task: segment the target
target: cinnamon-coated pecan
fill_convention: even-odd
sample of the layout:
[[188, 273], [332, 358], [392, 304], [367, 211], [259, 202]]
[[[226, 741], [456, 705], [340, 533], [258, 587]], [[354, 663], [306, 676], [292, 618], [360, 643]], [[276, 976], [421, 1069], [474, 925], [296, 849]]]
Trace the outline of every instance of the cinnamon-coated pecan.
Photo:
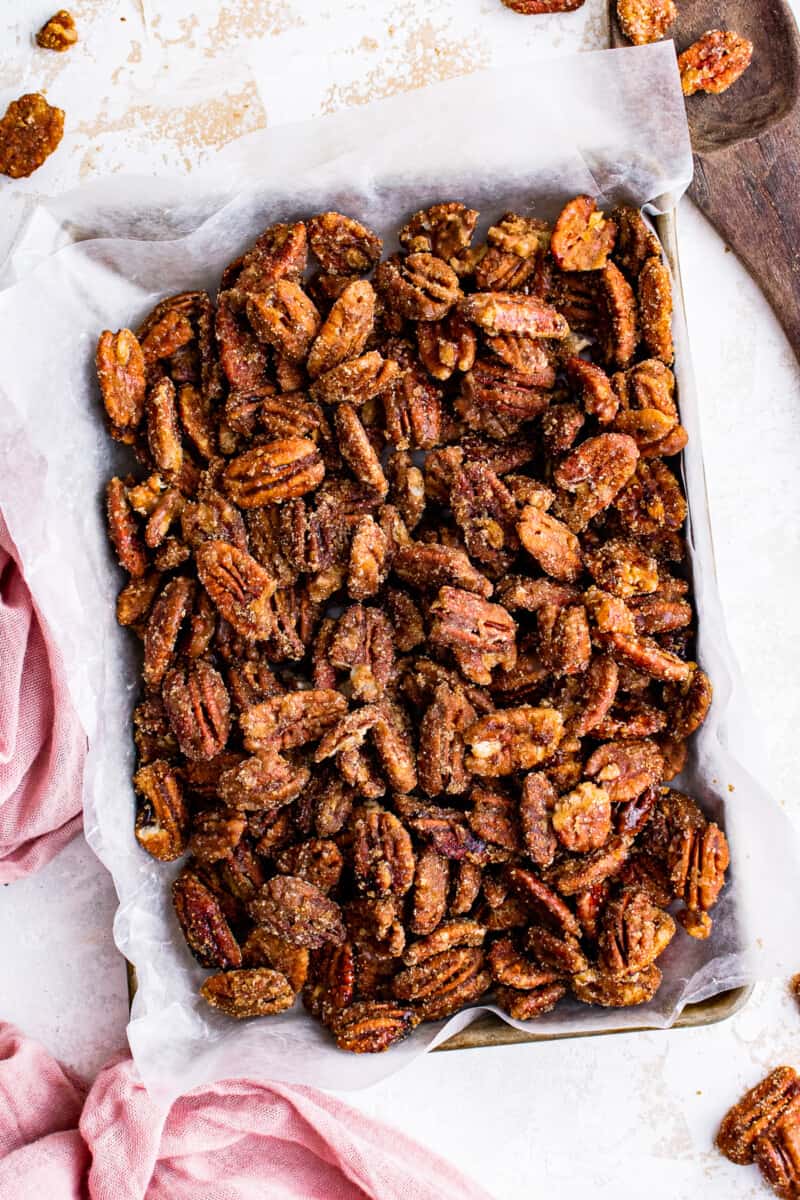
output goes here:
[[353, 275], [367, 272], [378, 262], [382, 249], [381, 239], [370, 229], [353, 218], [334, 211], [329, 211], [312, 217], [306, 223], [309, 244], [324, 271], [337, 275]]
[[226, 745], [230, 726], [229, 697], [221, 676], [206, 660], [200, 659], [188, 666], [182, 666], [169, 670], [164, 678], [162, 696], [170, 725], [185, 756], [191, 759], [211, 759]]
[[196, 874], [189, 870], [184, 870], [175, 881], [172, 888], [173, 902], [177, 918], [189, 949], [202, 967], [227, 970], [240, 967], [242, 961], [241, 950], [224, 915], [218, 899]]
[[738, 80], [750, 64], [754, 47], [749, 40], [731, 31], [710, 30], [679, 56], [678, 63], [684, 95], [691, 96], [700, 91], [712, 94], [719, 94], [725, 91]]
[[296, 994], [288, 980], [281, 972], [267, 968], [252, 968], [229, 971], [210, 976], [201, 986], [200, 993], [209, 1005], [220, 1010], [229, 1016], [241, 1019], [269, 1015], [283, 1011], [292, 1006]]
[[605, 266], [614, 247], [617, 231], [614, 222], [606, 219], [591, 197], [583, 195], [573, 199], [564, 207], [554, 227], [550, 244], [551, 252], [559, 268], [565, 271], [595, 271]]
[[96, 365], [99, 384], [109, 424], [109, 430], [114, 439], [130, 444], [135, 440], [136, 432], [144, 417], [146, 389], [146, 373], [143, 352], [135, 335], [128, 329], [123, 329], [114, 334], [107, 330], [102, 333], [97, 346]]
[[153, 857], [162, 861], [171, 861], [181, 856], [185, 850], [189, 818], [180, 783], [170, 764], [163, 760], [154, 760], [139, 769], [133, 780], [135, 788], [142, 798], [142, 803], [137, 810], [135, 832], [137, 842]]
[[275, 591], [275, 582], [259, 563], [246, 552], [227, 542], [212, 540], [203, 542], [196, 550], [196, 562], [200, 581], [222, 616], [238, 634], [248, 640], [262, 640], [269, 637], [273, 629], [273, 616], [269, 601]]
[[300, 496], [318, 487], [325, 475], [325, 467], [315, 442], [303, 438], [291, 437], [265, 443], [233, 459], [223, 473], [223, 486], [229, 497], [242, 509], [256, 508]]
[[152, 607], [144, 633], [144, 659], [142, 671], [144, 680], [149, 687], [159, 687], [175, 655], [179, 631], [190, 610], [195, 585], [192, 580], [181, 576], [167, 582]]
[[733, 1163], [746, 1164], [753, 1162], [756, 1155], [759, 1139], [768, 1132], [790, 1106], [794, 1106], [800, 1093], [800, 1078], [794, 1068], [787, 1066], [779, 1066], [747, 1092], [737, 1104], [732, 1107], [723, 1119], [716, 1137], [716, 1144], [723, 1154]]
[[466, 767], [478, 775], [491, 776], [507, 775], [517, 770], [527, 770], [544, 761], [554, 753], [563, 735], [563, 719], [557, 710], [526, 705], [513, 709], [505, 709], [481, 718], [465, 732], [464, 739], [470, 751], [466, 760]]
[[419, 1015], [410, 1007], [388, 1001], [361, 1000], [335, 1013], [330, 1019], [330, 1026], [339, 1048], [355, 1053], [374, 1053], [381, 1052], [407, 1037], [419, 1022]]
[[277, 875], [266, 884], [248, 906], [248, 911], [256, 923], [263, 926], [291, 945], [315, 949], [328, 942], [338, 944], [344, 940], [344, 928], [339, 907], [313, 884], [299, 877], [290, 875]]
[[677, 18], [677, 8], [674, 0], [617, 0], [616, 12], [622, 32], [635, 45], [643, 45], [659, 41], [664, 38]]
[[458, 277], [454, 270], [442, 259], [433, 254], [414, 252], [403, 258], [395, 255], [381, 264], [375, 273], [375, 286], [390, 310], [409, 320], [416, 321], [434, 321], [442, 319], [458, 300], [460, 293]]

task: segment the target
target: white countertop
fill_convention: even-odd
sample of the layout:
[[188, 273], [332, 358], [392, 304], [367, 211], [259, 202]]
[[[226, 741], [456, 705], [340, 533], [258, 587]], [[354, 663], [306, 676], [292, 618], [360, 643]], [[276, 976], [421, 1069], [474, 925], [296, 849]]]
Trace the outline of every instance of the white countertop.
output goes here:
[[[63, 57], [32, 50], [30, 35], [57, 5], [36, 0], [7, 0], [0, 8], [0, 107], [22, 91], [45, 87], [49, 98], [67, 111], [68, 132], [58, 153], [30, 181], [0, 182], [0, 190], [55, 192], [119, 169], [167, 174], [210, 163], [215, 150], [237, 135], [273, 122], [324, 112], [479, 67], [604, 44], [603, 0], [589, 0], [580, 12], [549, 18], [519, 18], [491, 0], [331, 0], [327, 6], [296, 0], [230, 0], [229, 5], [178, 0], [81, 0], [70, 5], [80, 28], [80, 47]], [[785, 1061], [800, 1066], [800, 1013], [781, 980], [759, 986], [743, 1012], [715, 1027], [432, 1055], [349, 1101], [436, 1148], [501, 1200], [546, 1196], [564, 1200], [639, 1200], [728, 1200], [766, 1195], [755, 1169], [733, 1168], [712, 1149], [713, 1130], [728, 1105], [771, 1067]], [[693, 207], [684, 201], [679, 214], [682, 265], [695, 367], [702, 403], [703, 439], [720, 584], [729, 629], [770, 754], [770, 787], [799, 823], [800, 797], [795, 781], [797, 728], [800, 724], [800, 634], [796, 598], [800, 567], [800, 372], [777, 323], [754, 284]], [[4, 889], [0, 906], [0, 1014], [39, 1038], [68, 1065], [88, 1077], [123, 1043], [127, 1008], [125, 973], [110, 934], [116, 897], [109, 877], [81, 840], [37, 876]], [[187, 87], [180, 110], [172, 108], [177, 83]]]

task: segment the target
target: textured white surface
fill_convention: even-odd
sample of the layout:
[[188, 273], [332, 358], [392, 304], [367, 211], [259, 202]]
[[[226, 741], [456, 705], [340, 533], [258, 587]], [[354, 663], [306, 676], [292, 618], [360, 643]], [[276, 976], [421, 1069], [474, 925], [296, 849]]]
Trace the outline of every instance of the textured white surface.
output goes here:
[[[82, 36], [80, 48], [61, 58], [31, 49], [30, 34], [55, 6], [36, 0], [0, 0], [0, 103], [40, 86], [67, 111], [68, 132], [58, 154], [30, 181], [0, 184], [0, 195], [60, 190], [122, 168], [162, 174], [212, 164], [215, 149], [267, 122], [306, 116], [484, 66], [603, 44], [603, 0], [589, 0], [579, 13], [551, 18], [518, 18], [493, 0], [332, 0], [327, 6], [290, 0], [239, 0], [238, 4], [86, 0], [72, 5]], [[755, 1170], [730, 1167], [711, 1147], [719, 1116], [740, 1091], [780, 1061], [800, 1062], [800, 1017], [783, 980], [760, 987], [743, 1013], [714, 1028], [433, 1055], [350, 1101], [437, 1148], [503, 1200], [548, 1194], [562, 1200], [635, 1200], [645, 1191], [651, 1200], [729, 1200], [765, 1194]], [[800, 804], [794, 784], [796, 731], [800, 717], [800, 639], [795, 600], [800, 574], [800, 372], [779, 327], [754, 285], [692, 206], [680, 210], [681, 257], [697, 378], [703, 405], [703, 439], [719, 573], [729, 628], [769, 750], [772, 789], [800, 823]], [[115, 899], [109, 879], [84, 844], [74, 844], [38, 876], [4, 889], [0, 898], [0, 1013], [42, 1039], [67, 1064], [88, 1076], [122, 1044], [126, 1010], [124, 971], [110, 939]], [[170, 109], [170, 88], [191, 79], [192, 102], [177, 112]]]

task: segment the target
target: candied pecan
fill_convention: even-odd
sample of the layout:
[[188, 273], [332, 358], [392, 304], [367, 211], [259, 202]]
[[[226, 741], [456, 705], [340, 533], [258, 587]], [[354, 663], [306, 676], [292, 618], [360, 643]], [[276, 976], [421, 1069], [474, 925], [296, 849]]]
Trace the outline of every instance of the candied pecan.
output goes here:
[[577, 858], [566, 859], [549, 869], [548, 876], [559, 893], [565, 896], [572, 896], [617, 875], [630, 855], [631, 838], [624, 835], [612, 835], [603, 847]]
[[226, 970], [239, 967], [242, 961], [241, 950], [224, 915], [218, 899], [196, 874], [189, 870], [184, 870], [173, 883], [172, 890], [174, 909], [189, 949], [201, 966]]
[[526, 377], [531, 387], [538, 387], [546, 390], [552, 388], [556, 379], [553, 350], [549, 348], [547, 343], [531, 337], [507, 333], [485, 338], [486, 342], [493, 353], [505, 366], [510, 368], [521, 377]]
[[357, 883], [365, 894], [379, 896], [393, 895], [402, 896], [411, 888], [414, 879], [415, 861], [409, 833], [393, 813], [377, 809], [363, 809], [355, 818], [353, 825], [353, 868]]
[[589, 439], [581, 444], [559, 463], [554, 472], [554, 480], [558, 486], [573, 496], [560, 495], [557, 499], [556, 512], [574, 532], [583, 531], [590, 520], [616, 500], [636, 470], [639, 453], [635, 441], [627, 435], [615, 433], [605, 433]]
[[392, 563], [392, 571], [405, 583], [422, 589], [454, 591], [472, 593], [484, 598], [491, 595], [493, 588], [488, 579], [475, 568], [464, 551], [433, 543], [425, 544], [412, 542], [398, 548]]
[[235, 282], [241, 292], [246, 293], [265, 290], [274, 285], [279, 279], [286, 278], [300, 283], [307, 264], [307, 231], [302, 221], [293, 224], [279, 223], [268, 226], [241, 259], [229, 265], [224, 272], [221, 287], [225, 289]]
[[596, 417], [601, 424], [608, 425], [615, 419], [619, 405], [619, 400], [605, 371], [600, 367], [577, 356], [571, 356], [566, 360], [565, 367], [569, 380], [573, 387], [580, 391], [582, 405], [587, 415]]
[[452, 894], [448, 910], [450, 916], [464, 915], [470, 912], [479, 894], [482, 877], [482, 867], [465, 857], [458, 861], [453, 863], [452, 868], [454, 875]]
[[394, 256], [382, 262], [375, 272], [375, 286], [390, 310], [409, 320], [416, 321], [434, 321], [442, 319], [453, 306], [461, 295], [457, 274], [443, 259], [430, 253], [413, 252], [406, 257]]
[[297, 497], [317, 488], [324, 477], [325, 469], [320, 453], [314, 442], [303, 438], [291, 437], [285, 439], [267, 442], [241, 454], [227, 465], [223, 474], [223, 487], [230, 497], [240, 508], [251, 509]]
[[[217, 875], [222, 885], [231, 896], [244, 903], [250, 900], [264, 883], [265, 878], [260, 859], [256, 855], [249, 839], [243, 837], [228, 856], [217, 865]], [[268, 965], [266, 964], [248, 964], [252, 965]], [[277, 964], [278, 969], [283, 969]]]
[[776, 1195], [785, 1200], [795, 1200], [800, 1193], [800, 1100], [795, 1099], [756, 1144], [755, 1158], [763, 1177], [771, 1186]]
[[334, 405], [345, 401], [359, 408], [385, 391], [396, 379], [401, 371], [398, 363], [392, 359], [383, 357], [376, 351], [370, 351], [358, 357], [351, 357], [317, 377], [311, 385], [309, 391], [313, 400]]
[[192, 834], [189, 844], [190, 851], [196, 861], [205, 864], [211, 864], [227, 857], [238, 845], [246, 828], [246, 821], [244, 817], [234, 812], [225, 810], [211, 810], [193, 814]]
[[69, 11], [61, 9], [49, 18], [36, 34], [36, 42], [39, 47], [59, 52], [64, 52], [71, 48], [78, 40], [77, 32], [74, 19]]
[[217, 786], [217, 796], [231, 807], [246, 812], [267, 809], [274, 810], [296, 799], [311, 779], [309, 770], [304, 766], [293, 763], [274, 752], [266, 751], [235, 763], [219, 775]]
[[426, 372], [419, 362], [410, 357], [406, 343], [390, 344], [389, 348], [401, 365], [400, 372], [381, 394], [381, 402], [384, 409], [385, 438], [399, 449], [430, 449], [439, 443], [442, 432], [443, 414], [441, 389]]
[[[633, 278], [637, 277], [645, 261], [652, 256], [661, 256], [661, 246], [657, 237], [651, 230], [639, 210], [630, 206], [621, 205], [612, 212], [612, 218], [618, 227], [618, 235], [614, 255], [615, 259], [625, 272]], [[648, 9], [647, 18], [658, 8], [664, 9], [673, 4], [673, 0], [618, 0], [618, 14], [623, 4], [630, 10], [639, 9], [639, 20], [643, 16], [642, 9]]]
[[196, 551], [197, 568], [200, 581], [222, 616], [238, 634], [248, 640], [262, 640], [269, 637], [273, 630], [273, 616], [269, 601], [275, 591], [275, 582], [259, 563], [246, 552], [224, 541], [211, 540], [202, 542]]
[[716, 1137], [716, 1146], [732, 1162], [744, 1165], [753, 1162], [758, 1151], [759, 1139], [766, 1134], [790, 1107], [794, 1108], [800, 1093], [800, 1079], [793, 1067], [779, 1066], [742, 1097], [729, 1111], [723, 1119]]
[[413, 747], [404, 716], [396, 705], [383, 702], [365, 706], [344, 716], [325, 736], [319, 744], [315, 757], [315, 762], [321, 762], [332, 755], [360, 749], [369, 734], [386, 778], [392, 788], [402, 794], [413, 791], [418, 782]]
[[349, 935], [360, 955], [365, 955], [396, 958], [402, 954], [406, 941], [406, 933], [400, 917], [401, 913], [398, 900], [392, 896], [381, 898], [360, 898], [349, 902], [344, 909], [345, 920]]
[[671, 279], [669, 271], [660, 258], [655, 256], [645, 261], [638, 278], [638, 297], [642, 339], [649, 353], [666, 365], [673, 363], [674, 353], [672, 334], [672, 316], [673, 308]]
[[463, 736], [470, 751], [466, 760], [466, 767], [477, 775], [492, 776], [506, 775], [518, 770], [527, 770], [550, 757], [556, 749], [563, 735], [563, 720], [557, 710], [524, 705], [517, 708], [502, 710], [480, 718]]
[[461, 985], [475, 976], [481, 969], [484, 959], [483, 951], [479, 946], [459, 946], [431, 955], [399, 972], [392, 981], [392, 991], [395, 997], [401, 1000], [416, 1002], [435, 1002], [437, 1008], [447, 1005], [452, 993], [458, 991]]
[[0, 173], [15, 179], [29, 176], [42, 165], [57, 148], [63, 136], [64, 120], [64, 111], [50, 105], [40, 93], [28, 93], [11, 102], [0, 121]]
[[438, 853], [433, 846], [427, 846], [417, 855], [411, 901], [410, 931], [419, 935], [431, 934], [442, 922], [447, 912], [450, 880], [449, 860]]
[[671, 632], [682, 629], [691, 624], [693, 616], [692, 606], [687, 601], [662, 599], [657, 596], [633, 599], [630, 605], [637, 633], [644, 634], [655, 634]]
[[383, 471], [380, 460], [356, 411], [350, 404], [342, 403], [334, 411], [334, 424], [339, 440], [339, 448], [343, 458], [359, 481], [371, 489], [382, 499], [386, 496], [389, 486]]
[[615, 506], [624, 526], [635, 535], [657, 534], [662, 529], [673, 531], [679, 530], [685, 521], [687, 508], [679, 483], [672, 471], [662, 461], [640, 459], [630, 480], [616, 498]]
[[339, 1048], [355, 1053], [375, 1053], [384, 1051], [409, 1035], [419, 1021], [419, 1017], [412, 1008], [388, 1001], [370, 1000], [360, 1000], [333, 1014], [330, 1019], [330, 1027]]
[[469, 786], [469, 775], [464, 764], [464, 733], [475, 721], [476, 713], [463, 691], [459, 688], [453, 689], [446, 682], [437, 686], [432, 700], [421, 720], [419, 731], [419, 752], [418, 765], [420, 786], [427, 795], [433, 797], [441, 793], [462, 794]]
[[466, 319], [476, 324], [487, 334], [493, 336], [507, 333], [538, 338], [563, 338], [567, 336], [569, 328], [565, 319], [555, 310], [535, 296], [527, 296], [512, 292], [479, 292], [462, 298], [459, 304], [459, 310]]
[[581, 605], [563, 607], [559, 606], [543, 605], [537, 611], [538, 643], [539, 659], [545, 670], [555, 675], [573, 675], [582, 673], [587, 669], [591, 658], [591, 641], [585, 606]]
[[228, 971], [211, 976], [201, 985], [200, 993], [211, 1006], [219, 1009], [229, 1016], [241, 1019], [268, 1015], [284, 1011], [294, 1003], [295, 992], [286, 977], [281, 972], [266, 968], [253, 968]]
[[339, 945], [327, 944], [312, 954], [310, 976], [303, 990], [303, 1003], [312, 1014], [327, 1021], [333, 1014], [342, 1010], [352, 1003], [356, 989], [356, 966], [353, 945], [347, 940]]
[[573, 12], [582, 6], [585, 0], [502, 0], [505, 6], [522, 15], [534, 15], [559, 12]]
[[267, 383], [268, 349], [255, 335], [250, 327], [234, 307], [232, 293], [223, 291], [218, 298], [215, 319], [215, 331], [220, 353], [220, 364], [231, 387], [248, 390], [260, 388]]
[[636, 975], [651, 965], [667, 947], [675, 932], [675, 922], [671, 916], [653, 903], [645, 892], [625, 888], [620, 895], [606, 906], [599, 935], [599, 959], [602, 969], [613, 977]]
[[382, 241], [373, 231], [353, 218], [334, 211], [328, 211], [312, 217], [306, 223], [309, 245], [325, 271], [338, 276], [366, 273], [379, 261], [382, 249]]
[[320, 329], [320, 316], [313, 303], [298, 284], [283, 277], [269, 290], [263, 293], [251, 292], [246, 297], [246, 312], [254, 332], [262, 341], [267, 342], [292, 362], [304, 361]]
[[550, 244], [551, 252], [559, 268], [565, 271], [593, 271], [604, 267], [615, 244], [617, 232], [614, 222], [606, 219], [598, 209], [592, 197], [581, 195], [569, 201], [562, 211], [554, 227]]
[[180, 472], [183, 464], [183, 451], [178, 423], [175, 386], [169, 378], [162, 378], [148, 394], [145, 407], [146, 411], [148, 445], [154, 461], [159, 469], [166, 474], [174, 476]]
[[607, 790], [585, 781], [572, 791], [558, 798], [552, 812], [552, 827], [560, 843], [567, 849], [574, 852], [583, 853], [603, 846], [611, 833], [611, 802]]
[[636, 350], [639, 340], [638, 317], [636, 299], [629, 283], [613, 262], [608, 262], [599, 274], [597, 294], [600, 344], [605, 361], [608, 365], [623, 368], [628, 366]]
[[519, 992], [527, 992], [558, 981], [559, 974], [535, 964], [524, 957], [517, 948], [512, 937], [506, 935], [493, 943], [487, 957], [488, 963], [494, 982]]
[[522, 544], [548, 575], [561, 581], [574, 582], [582, 573], [582, 559], [578, 538], [561, 522], [534, 505], [526, 505], [522, 511], [517, 527]]
[[713, 691], [709, 677], [699, 668], [695, 668], [685, 682], [667, 686], [665, 690], [664, 699], [668, 706], [669, 718], [669, 729], [672, 736], [678, 739], [686, 739], [703, 724], [711, 704]]
[[482, 785], [475, 785], [470, 793], [471, 809], [468, 815], [469, 824], [475, 834], [487, 844], [488, 851], [495, 861], [509, 857], [519, 850], [520, 841], [515, 818], [516, 802], [498, 789]]
[[645, 739], [638, 741], [609, 742], [602, 745], [591, 755], [585, 766], [585, 773], [604, 786], [612, 802], [617, 803], [634, 799], [647, 788], [661, 780], [663, 771], [663, 758], [654, 742]]
[[584, 563], [600, 588], [622, 598], [655, 592], [659, 586], [658, 563], [641, 545], [631, 539], [623, 538], [612, 538], [594, 550], [584, 551]]
[[457, 919], [446, 922], [424, 937], [407, 947], [402, 956], [404, 964], [409, 967], [416, 966], [427, 961], [436, 956], [459, 947], [478, 947], [483, 945], [486, 929], [475, 920], [467, 919]]
[[398, 509], [407, 528], [412, 531], [422, 518], [426, 504], [424, 479], [422, 472], [414, 463], [410, 454], [402, 450], [395, 450], [390, 456], [387, 463], [387, 470], [390, 483], [389, 497]]
[[679, 56], [678, 63], [684, 95], [691, 96], [700, 91], [712, 94], [719, 94], [725, 91], [738, 80], [750, 64], [754, 47], [749, 40], [731, 31], [710, 30]]
[[452, 648], [462, 673], [473, 682], [483, 684], [491, 683], [491, 672], [494, 667], [513, 667], [516, 660], [516, 624], [505, 609], [460, 588], [442, 587], [437, 598], [431, 606], [433, 618], [429, 636], [432, 643]]
[[386, 617], [380, 610], [355, 604], [346, 609], [337, 622], [327, 645], [327, 658], [332, 667], [350, 672], [350, 688], [355, 699], [374, 701], [382, 695], [394, 674], [394, 651], [391, 627]]
[[592, 968], [571, 977], [570, 986], [575, 998], [583, 1003], [605, 1007], [630, 1007], [649, 1002], [657, 992], [662, 978], [661, 971], [654, 963], [638, 973], [619, 978], [612, 976], [598, 969]]
[[622, 32], [634, 45], [643, 45], [659, 41], [664, 38], [677, 17], [677, 8], [674, 0], [617, 0], [616, 11]]
[[310, 839], [297, 845], [288, 847], [281, 851], [275, 859], [276, 868], [280, 873], [296, 876], [313, 884], [322, 892], [327, 894], [335, 888], [339, 881], [344, 865], [343, 857], [335, 842], [324, 839]]
[[147, 616], [157, 592], [161, 584], [161, 577], [158, 571], [151, 571], [139, 578], [132, 578], [128, 584], [118, 594], [116, 605], [117, 620], [120, 625], [137, 627]]
[[292, 945], [316, 949], [327, 942], [342, 943], [345, 935], [339, 907], [312, 883], [293, 875], [279, 875], [268, 881], [248, 906], [248, 911], [255, 922], [266, 927], [277, 936]]
[[438, 203], [415, 213], [398, 233], [400, 244], [410, 253], [432, 253], [447, 262], [460, 257], [469, 246], [480, 213], [456, 201]]
[[371, 516], [364, 516], [356, 527], [351, 544], [348, 574], [348, 594], [355, 600], [362, 600], [376, 595], [385, 579], [388, 571], [388, 541], [384, 533]]
[[[566, 984], [555, 981], [524, 991], [503, 985], [495, 987], [495, 1000], [499, 1007], [515, 1020], [525, 1021], [534, 1019], [551, 1011], [565, 995], [567, 991]], [[510, 7], [516, 7], [522, 3], [530, 4], [531, 0], [502, 0]], [[584, 1], [579, 0], [578, 7]], [[573, 5], [575, 0], [568, 0]], [[535, 0], [537, 4], [543, 0]]]
[[548, 866], [553, 860], [558, 844], [553, 830], [551, 815], [556, 802], [556, 791], [547, 776], [541, 772], [531, 772], [526, 775], [519, 804], [519, 818], [523, 843], [530, 859], [538, 866]]
[[570, 934], [557, 934], [543, 927], [535, 926], [529, 928], [525, 936], [526, 950], [538, 963], [562, 976], [577, 974], [587, 969], [589, 965], [587, 957], [581, 949], [576, 937]]
[[186, 848], [186, 839], [189, 817], [178, 778], [168, 762], [159, 759], [150, 762], [138, 770], [133, 779], [134, 787], [144, 800], [136, 814], [135, 836], [138, 842], [152, 857], [162, 861], [172, 861], [182, 855]]
[[463, 372], [470, 370], [474, 362], [477, 348], [477, 339], [470, 325], [457, 313], [452, 312], [440, 321], [419, 321], [416, 327], [417, 340], [420, 359], [430, 375], [439, 380], [448, 380], [456, 370]]
[[116, 552], [119, 563], [133, 578], [139, 578], [145, 575], [148, 565], [145, 547], [123, 481], [117, 477], [109, 481], [106, 490], [106, 507], [109, 536]]
[[693, 802], [673, 791], [670, 795], [670, 821], [671, 836], [667, 850], [666, 859], [674, 894], [682, 898], [689, 912], [707, 912], [716, 902], [723, 885], [730, 858], [727, 838], [715, 823], [707, 823]]
[[[242, 945], [242, 956], [243, 966], [251, 968], [271, 968], [283, 974], [289, 982], [293, 993], [298, 993], [304, 987], [308, 973], [310, 956], [308, 949], [293, 946], [272, 934], [264, 927], [256, 926]], [[326, 953], [327, 948], [318, 953]]]
[[664, 729], [667, 723], [667, 714], [661, 709], [636, 696], [619, 697], [604, 719], [595, 726], [595, 736], [604, 739], [646, 739]]
[[178, 577], [167, 582], [152, 607], [144, 633], [144, 650], [143, 677], [148, 687], [156, 687], [160, 685], [174, 657], [180, 628], [190, 611], [195, 587], [193, 581], [185, 577]]
[[221, 676], [206, 660], [200, 659], [186, 667], [181, 666], [168, 671], [164, 678], [162, 695], [170, 726], [177, 739], [182, 752], [190, 759], [211, 759], [225, 746], [230, 728], [229, 697]]
[[348, 360], [356, 358], [362, 353], [373, 327], [375, 308], [375, 291], [367, 280], [357, 280], [350, 283], [336, 300], [310, 348], [306, 365], [310, 376], [314, 378], [327, 374]]
[[347, 710], [347, 701], [338, 691], [327, 689], [299, 690], [270, 698], [245, 710], [240, 717], [245, 747], [254, 752], [284, 750], [318, 740], [334, 725]]
[[465, 543], [469, 555], [496, 574], [502, 574], [513, 561], [518, 545], [515, 529], [517, 517], [517, 506], [513, 496], [494, 471], [482, 463], [467, 463], [463, 465], [454, 479], [450, 495], [450, 501], [454, 518], [463, 531]]
[[128, 329], [122, 329], [115, 334], [108, 331], [101, 333], [96, 352], [96, 367], [99, 384], [111, 434], [117, 440], [130, 444], [135, 440], [136, 432], [144, 417], [146, 380], [144, 356], [136, 336]]
[[521, 425], [536, 418], [546, 409], [550, 399], [548, 391], [543, 388], [538, 375], [511, 369], [500, 364], [479, 360], [464, 377], [460, 394], [455, 403], [456, 412], [470, 428], [483, 431], [491, 437], [504, 439], [519, 429]]

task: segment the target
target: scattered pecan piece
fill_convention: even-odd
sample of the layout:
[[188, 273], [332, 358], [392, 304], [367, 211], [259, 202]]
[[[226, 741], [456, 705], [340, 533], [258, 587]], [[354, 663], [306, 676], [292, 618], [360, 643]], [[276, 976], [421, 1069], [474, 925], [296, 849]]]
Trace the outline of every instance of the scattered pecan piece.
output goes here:
[[617, 0], [616, 12], [622, 32], [635, 45], [643, 45], [659, 41], [664, 38], [677, 18], [677, 8], [674, 0]]
[[63, 136], [64, 120], [64, 111], [50, 105], [40, 93], [28, 93], [11, 102], [0, 121], [0, 174], [15, 178], [27, 177], [40, 167], [57, 148]]
[[752, 1163], [756, 1155], [759, 1141], [791, 1106], [795, 1105], [800, 1094], [800, 1078], [792, 1067], [781, 1065], [746, 1093], [738, 1103], [731, 1108], [722, 1121], [716, 1139], [716, 1143], [721, 1152], [732, 1162], [743, 1165]]
[[730, 31], [710, 30], [679, 56], [678, 63], [684, 95], [691, 96], [700, 91], [712, 94], [723, 93], [736, 82], [750, 65], [754, 47], [749, 40]]
[[36, 34], [36, 42], [39, 47], [59, 52], [65, 52], [77, 43], [78, 37], [74, 19], [71, 13], [62, 9], [49, 18]]

